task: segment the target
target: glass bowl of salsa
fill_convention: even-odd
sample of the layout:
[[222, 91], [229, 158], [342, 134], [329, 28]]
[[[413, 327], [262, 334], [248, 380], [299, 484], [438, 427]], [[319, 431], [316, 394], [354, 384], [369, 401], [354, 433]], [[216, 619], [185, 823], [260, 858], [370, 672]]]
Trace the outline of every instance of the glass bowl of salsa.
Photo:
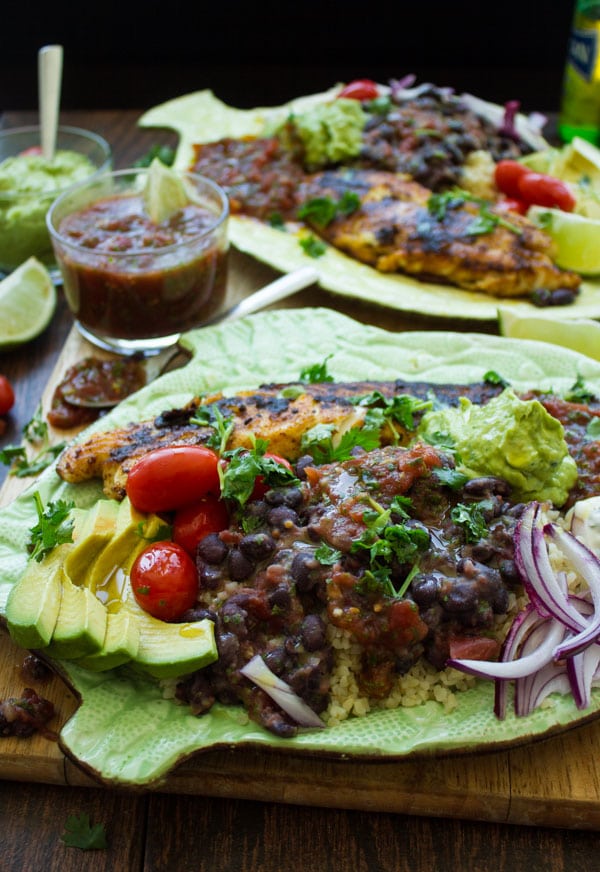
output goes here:
[[45, 219], [48, 208], [57, 197], [74, 184], [110, 170], [113, 165], [110, 144], [96, 133], [75, 127], [62, 126], [58, 127], [55, 157], [51, 160], [44, 159], [41, 152], [41, 133], [38, 125], [0, 129], [0, 271], [8, 274], [31, 256], [35, 256], [52, 270], [55, 269], [54, 254]]
[[229, 209], [226, 193], [208, 178], [191, 173], [178, 174], [187, 191], [188, 201], [157, 221], [149, 210], [146, 193], [150, 170], [137, 168], [115, 171], [77, 185], [56, 200], [47, 214], [47, 222], [62, 277], [66, 299], [80, 333], [96, 345], [123, 354], [140, 352], [150, 355], [174, 344], [182, 333], [202, 325], [221, 310], [226, 295], [228, 244], [227, 228]]

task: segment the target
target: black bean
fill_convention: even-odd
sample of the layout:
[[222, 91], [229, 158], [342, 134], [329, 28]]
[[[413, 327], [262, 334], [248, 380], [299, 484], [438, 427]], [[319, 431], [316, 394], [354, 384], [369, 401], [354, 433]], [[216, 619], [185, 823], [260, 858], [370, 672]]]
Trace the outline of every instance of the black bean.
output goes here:
[[311, 455], [304, 455], [297, 460], [295, 469], [296, 475], [299, 479], [304, 480], [306, 479], [306, 473], [305, 471], [307, 467], [313, 467], [316, 465], [315, 461]]
[[487, 476], [483, 477], [479, 477], [469, 480], [464, 486], [463, 491], [470, 495], [481, 496], [491, 494], [499, 494], [505, 497], [509, 496], [511, 492], [511, 488], [508, 482], [501, 478], [493, 476]]
[[284, 583], [279, 585], [268, 593], [268, 601], [271, 608], [275, 608], [278, 610], [289, 610], [291, 599], [290, 591], [287, 585]]
[[263, 653], [263, 659], [268, 667], [277, 675], [281, 675], [286, 669], [290, 668], [290, 660], [283, 646], [279, 645]]
[[216, 622], [217, 619], [215, 613], [203, 607], [194, 607], [187, 610], [179, 617], [178, 622], [194, 622], [206, 619]]
[[216, 633], [216, 642], [220, 660], [222, 665], [226, 666], [234, 662], [238, 653], [240, 645], [238, 637], [234, 633], [227, 631]]
[[208, 564], [203, 564], [198, 558], [196, 562], [197, 566], [199, 586], [203, 589], [213, 590], [218, 588], [223, 578], [223, 570], [220, 566], [216, 566]]
[[326, 631], [324, 622], [317, 614], [309, 614], [304, 619], [302, 623], [300, 632], [304, 648], [308, 651], [315, 651], [323, 647], [326, 642]]
[[197, 554], [208, 563], [219, 564], [223, 562], [227, 554], [228, 550], [227, 546], [221, 539], [218, 533], [210, 533], [199, 542], [197, 549]]
[[288, 527], [292, 525], [297, 525], [299, 520], [298, 516], [295, 510], [287, 506], [281, 505], [272, 508], [267, 515], [267, 520], [270, 526], [281, 528]]
[[312, 572], [318, 568], [319, 564], [312, 551], [303, 551], [297, 553], [292, 560], [290, 571], [293, 579], [299, 592], [306, 592], [312, 589], [318, 580]]
[[276, 544], [273, 538], [267, 532], [259, 532], [245, 535], [239, 543], [239, 547], [245, 556], [251, 560], [257, 561], [267, 558], [276, 549]]
[[246, 557], [242, 551], [237, 548], [232, 548], [229, 553], [227, 563], [230, 578], [235, 581], [239, 581], [247, 579], [252, 573], [254, 569], [254, 563]]
[[271, 506], [279, 506], [283, 505], [292, 508], [298, 507], [302, 501], [302, 491], [297, 487], [286, 487], [288, 488], [271, 489], [265, 493], [264, 500]]
[[429, 575], [418, 575], [413, 580], [410, 588], [412, 597], [419, 606], [423, 607], [427, 607], [431, 605], [436, 601], [438, 592], [438, 580], [435, 576]]

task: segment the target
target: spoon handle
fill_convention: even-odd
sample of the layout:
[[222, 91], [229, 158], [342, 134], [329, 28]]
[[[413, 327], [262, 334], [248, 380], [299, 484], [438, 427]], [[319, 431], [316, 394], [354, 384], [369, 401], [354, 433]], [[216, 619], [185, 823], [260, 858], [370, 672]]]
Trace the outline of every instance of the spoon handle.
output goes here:
[[62, 79], [63, 47], [59, 45], [49, 45], [41, 48], [38, 53], [38, 81], [42, 155], [47, 160], [53, 160], [55, 151], [59, 112], [60, 96]]

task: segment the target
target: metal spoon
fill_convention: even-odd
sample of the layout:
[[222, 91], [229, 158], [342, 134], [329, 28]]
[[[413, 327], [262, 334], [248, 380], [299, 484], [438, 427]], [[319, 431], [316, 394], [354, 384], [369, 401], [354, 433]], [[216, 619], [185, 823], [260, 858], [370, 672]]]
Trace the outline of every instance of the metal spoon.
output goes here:
[[59, 45], [49, 45], [41, 48], [38, 53], [38, 90], [40, 125], [41, 146], [44, 159], [51, 161], [55, 154], [59, 112], [62, 77], [63, 53], [63, 47]]
[[[210, 326], [243, 317], [285, 298], [318, 280], [318, 273], [314, 268], [306, 266], [283, 276], [250, 295], [227, 310], [215, 316], [202, 326]], [[146, 370], [146, 379], [148, 384], [159, 376], [186, 363], [190, 357], [189, 352], [176, 344], [155, 355], [144, 359], [142, 363]], [[123, 396], [107, 397], [100, 402], [75, 395], [68, 395], [68, 404], [86, 408], [107, 409], [116, 405], [123, 400]]]

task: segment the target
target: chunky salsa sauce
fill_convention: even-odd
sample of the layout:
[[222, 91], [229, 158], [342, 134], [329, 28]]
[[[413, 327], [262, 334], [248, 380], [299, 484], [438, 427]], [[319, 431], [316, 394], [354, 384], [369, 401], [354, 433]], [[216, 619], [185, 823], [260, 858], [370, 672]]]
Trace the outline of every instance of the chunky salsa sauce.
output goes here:
[[153, 223], [146, 213], [141, 196], [114, 196], [99, 201], [64, 218], [59, 227], [60, 236], [74, 246], [61, 245], [60, 257], [65, 291], [71, 309], [81, 325], [97, 335], [128, 340], [166, 336], [199, 326], [221, 309], [226, 289], [226, 236], [209, 233], [215, 225], [215, 214], [201, 205], [190, 203], [159, 224]]

